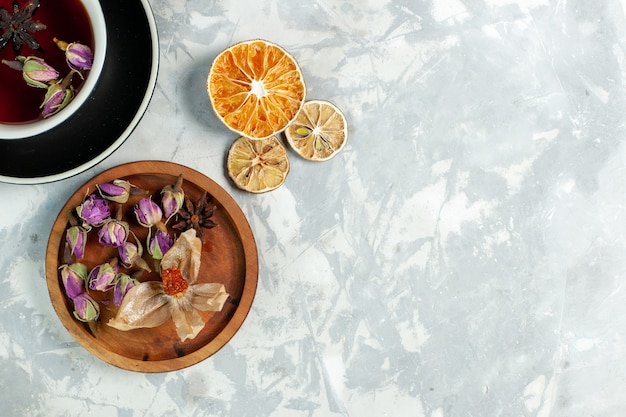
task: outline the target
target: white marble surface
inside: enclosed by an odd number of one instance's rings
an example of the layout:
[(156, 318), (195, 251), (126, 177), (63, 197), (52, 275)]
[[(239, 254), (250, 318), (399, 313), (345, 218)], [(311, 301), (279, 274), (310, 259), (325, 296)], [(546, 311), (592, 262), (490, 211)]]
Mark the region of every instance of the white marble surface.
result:
[[(215, 1), (151, 0), (160, 35), (161, 61), (156, 91), (140, 124), (121, 148), (100, 164), (75, 177), (45, 185), (1, 184), (0, 253), (0, 402), (3, 416), (352, 416), (404, 416), (427, 417), (472, 416), (623, 416), (626, 409), (626, 255), (626, 149), (624, 139), (626, 116), (626, 1), (608, 0), (409, 0)], [(67, 198), (87, 179), (109, 167), (139, 159), (171, 160), (198, 169), (226, 188), (243, 208), (256, 235), (260, 264), (259, 287), (250, 315), (232, 341), (212, 357), (190, 368), (161, 375), (122, 371), (93, 357), (66, 332), (49, 302), (44, 275), (45, 248), (52, 223)], [(339, 156), (321, 164), (309, 163), (290, 153), (292, 169), (283, 187), (265, 195), (252, 195), (236, 190), (224, 174), (225, 153), (234, 137), (213, 115), (204, 88), (208, 68), (218, 52), (235, 41), (264, 37), (285, 47), (300, 61), (308, 86), (308, 97), (331, 100), (344, 110), (349, 121), (350, 141)]]

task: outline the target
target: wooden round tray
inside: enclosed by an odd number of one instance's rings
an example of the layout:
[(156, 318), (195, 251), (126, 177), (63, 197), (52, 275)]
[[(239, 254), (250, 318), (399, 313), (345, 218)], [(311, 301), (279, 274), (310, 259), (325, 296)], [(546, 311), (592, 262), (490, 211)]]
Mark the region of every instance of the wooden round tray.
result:
[[(229, 194), (216, 183), (202, 174), (185, 166), (163, 161), (142, 161), (117, 166), (94, 177), (78, 189), (69, 199), (60, 212), (52, 228), (47, 247), (46, 262), (46, 277), (50, 298), (57, 315), (71, 335), (94, 356), (123, 369), (142, 372), (162, 372), (180, 369), (196, 364), (215, 353), (228, 342), (239, 329), (251, 308), (258, 280), (258, 255), (252, 231), (241, 209)], [(229, 296), (221, 312), (199, 312), (206, 323), (202, 331), (193, 339), (181, 343), (171, 320), (156, 328), (120, 331), (105, 324), (116, 315), (117, 309), (108, 293), (89, 292), (100, 304), (100, 318), (95, 322), (87, 324), (74, 319), (72, 301), (66, 296), (58, 268), (64, 264), (65, 232), (69, 224), (70, 214), (83, 200), (86, 194), (96, 192), (96, 185), (119, 179), (125, 179), (137, 187), (150, 191), (151, 195), (158, 195), (163, 186), (174, 183), (179, 174), (183, 174), (183, 187), (186, 196), (195, 202), (205, 190), (212, 198), (211, 204), (216, 207), (212, 220), (219, 226), (204, 230), (200, 275), (197, 282), (214, 282), (224, 284)], [(113, 248), (103, 248), (90, 232), (84, 258), (79, 260), (89, 269), (108, 260), (107, 250), (111, 250), (111, 257), (117, 251)], [(145, 247), (146, 229), (131, 220), (132, 208), (141, 197), (132, 197), (123, 206), (125, 211), (124, 218)], [(159, 274), (143, 272), (139, 281), (160, 280)]]

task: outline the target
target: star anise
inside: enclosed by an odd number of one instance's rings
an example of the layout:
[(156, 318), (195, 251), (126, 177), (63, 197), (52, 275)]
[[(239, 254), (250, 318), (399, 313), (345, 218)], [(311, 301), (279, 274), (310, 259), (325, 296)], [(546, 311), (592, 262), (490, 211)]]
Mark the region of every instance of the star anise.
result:
[(209, 229), (218, 225), (210, 219), (214, 213), (215, 209), (215, 206), (210, 206), (207, 192), (205, 191), (197, 201), (195, 204), (187, 197), (185, 197), (184, 207), (181, 207), (178, 213), (179, 221), (172, 226), (172, 228), (183, 231), (193, 228), (195, 230), (198, 237), (202, 238), (203, 233), (203, 229)]
[(0, 37), (0, 49), (2, 49), (12, 41), (12, 47), (16, 56), (20, 55), (21, 47), (25, 44), (34, 50), (42, 50), (39, 43), (30, 32), (37, 32), (46, 29), (46, 25), (31, 18), (39, 7), (39, 0), (29, 0), (21, 10), (17, 0), (13, 0), (12, 5), (12, 14), (3, 7), (0, 7), (0, 29), (2, 33)]

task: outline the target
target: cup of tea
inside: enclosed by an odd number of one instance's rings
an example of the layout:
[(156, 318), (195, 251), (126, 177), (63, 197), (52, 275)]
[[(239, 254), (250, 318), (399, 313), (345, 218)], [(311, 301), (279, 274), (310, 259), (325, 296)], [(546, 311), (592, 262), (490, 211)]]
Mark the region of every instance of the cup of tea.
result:
[(104, 64), (107, 41), (106, 23), (99, 0), (0, 0), (0, 19), (5, 23), (0, 30), (0, 89), (2, 96), (0, 103), (0, 139), (20, 139), (32, 137), (45, 132), (64, 122), (82, 106), (89, 97), (97, 82)]

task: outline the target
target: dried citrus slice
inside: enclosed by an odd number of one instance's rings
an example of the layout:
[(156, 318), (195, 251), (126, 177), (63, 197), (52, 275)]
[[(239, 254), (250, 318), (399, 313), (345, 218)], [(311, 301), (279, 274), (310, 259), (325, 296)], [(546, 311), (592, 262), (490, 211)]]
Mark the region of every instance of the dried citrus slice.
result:
[(272, 135), (269, 139), (255, 140), (244, 137), (237, 139), (230, 148), (227, 159), (227, 170), (230, 177), (240, 189), (256, 193), (260, 193), (273, 190), (283, 184), (289, 171), (289, 162), (285, 148), (276, 137)]
[(216, 115), (227, 127), (241, 135), (254, 139), (265, 139), (284, 130), (297, 115), (305, 100), (306, 89), (302, 73), (295, 59), (280, 46), (261, 40), (253, 40), (239, 43), (227, 48), (215, 58), (209, 72), (207, 82), (207, 92)]
[(284, 132), (288, 142), (299, 155), (306, 159), (314, 161), (323, 161), (331, 158), (342, 149), (347, 140), (347, 125), (345, 117), (339, 109), (330, 102), (319, 100), (313, 100), (305, 103), (302, 109), (295, 119)]

